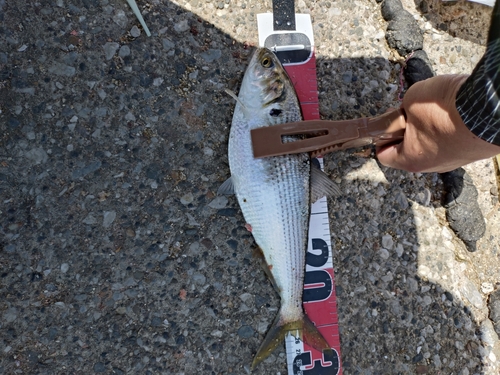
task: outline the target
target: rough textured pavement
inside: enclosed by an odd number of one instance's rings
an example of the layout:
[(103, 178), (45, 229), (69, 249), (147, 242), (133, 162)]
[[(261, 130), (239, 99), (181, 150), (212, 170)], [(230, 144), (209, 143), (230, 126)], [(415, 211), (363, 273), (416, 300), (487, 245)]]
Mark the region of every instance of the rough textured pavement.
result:
[[(164, 1), (138, 2), (153, 37), (147, 38), (124, 0), (65, 0), (33, 2), (0, 0), (0, 374), (244, 374), (280, 304), (265, 275), (234, 197), (215, 197), (216, 188), (228, 177), (226, 146), (234, 102), (222, 89), (237, 89), (256, 38), (256, 13), (270, 11), (271, 1)], [(466, 167), (478, 191), (478, 201), (486, 221), (486, 234), (471, 254), (449, 228), (442, 202), (443, 186), (437, 174), (413, 174), (383, 168), (362, 149), (326, 156), (326, 170), (340, 185), (345, 195), (329, 202), (341, 335), (344, 374), (498, 374), (500, 306), (497, 287), (500, 281), (498, 188), (492, 159)], [(398, 104), (402, 58), (386, 45), (386, 22), (376, 1), (299, 1), (296, 11), (312, 14), (316, 38), (321, 112), (325, 118), (340, 119), (378, 114)], [(477, 4), (443, 4), (404, 0), (403, 5), (423, 32), (423, 46), (436, 73), (469, 73), (483, 53), (490, 10)], [(286, 374), (284, 348), (279, 349), (254, 372), (264, 374)]]

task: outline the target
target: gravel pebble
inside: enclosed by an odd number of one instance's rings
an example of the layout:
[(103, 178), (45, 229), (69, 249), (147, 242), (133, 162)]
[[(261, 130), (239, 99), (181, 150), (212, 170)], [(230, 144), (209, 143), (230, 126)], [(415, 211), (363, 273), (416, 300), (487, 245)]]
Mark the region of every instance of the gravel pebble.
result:
[(128, 23), (128, 19), (124, 11), (120, 9), (117, 9), (112, 18), (115, 23), (119, 26), (124, 29), (127, 25)]
[(248, 338), (252, 337), (255, 331), (254, 332), (253, 328), (247, 325), (244, 325), (240, 327), (237, 332), (238, 334), (241, 338)]
[(140, 30), (137, 26), (133, 26), (130, 31), (131, 36), (135, 38), (137, 38), (141, 35), (141, 31)]
[(209, 204), (209, 208), (210, 207), (214, 209), (221, 209), (227, 206), (228, 202), (228, 198), (224, 196), (218, 196), (212, 200)]
[(105, 56), (106, 60), (110, 60), (112, 59), (119, 48), (120, 46), (118, 43), (114, 42), (106, 42), (103, 47), (105, 54)]
[(121, 58), (126, 57), (130, 55), (131, 51), (129, 46), (125, 45), (124, 45), (122, 46), (121, 46), (118, 53)]
[(103, 224), (104, 228), (107, 228), (111, 226), (111, 225), (114, 221), (116, 217), (116, 212), (114, 211), (105, 211), (103, 215)]
[(192, 193), (187, 193), (181, 197), (180, 201), (183, 205), (187, 205), (192, 203), (194, 201), (194, 197)]

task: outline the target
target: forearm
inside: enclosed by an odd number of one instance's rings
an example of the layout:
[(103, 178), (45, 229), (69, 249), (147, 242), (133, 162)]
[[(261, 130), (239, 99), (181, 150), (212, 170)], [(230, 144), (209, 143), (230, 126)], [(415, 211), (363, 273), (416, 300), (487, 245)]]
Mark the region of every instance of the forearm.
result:
[(471, 132), (480, 138), (490, 143), (500, 146), (500, 1), (498, 1), (493, 11), (487, 46), (485, 54), (467, 80), (459, 89), (456, 100), (456, 107), (464, 123)]

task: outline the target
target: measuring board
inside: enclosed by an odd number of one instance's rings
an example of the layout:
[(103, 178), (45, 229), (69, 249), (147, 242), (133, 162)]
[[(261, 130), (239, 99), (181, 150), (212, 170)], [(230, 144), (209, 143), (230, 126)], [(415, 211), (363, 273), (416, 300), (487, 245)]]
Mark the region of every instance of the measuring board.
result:
[[(321, 353), (288, 333), (285, 339), (288, 370), (288, 375), (341, 375), (340, 344), (331, 243), (327, 201), (324, 197), (311, 205), (311, 212), (305, 274), (304, 281), (303, 302), (304, 309), (333, 350), (331, 355)], [(273, 13), (257, 14), (259, 46), (268, 48), (275, 52), (288, 74), (296, 90), (304, 120), (320, 119), (317, 86), (313, 31), (310, 14), (295, 14), (293, 0), (273, 0)], [(318, 158), (321, 167), (323, 170), (323, 159)]]

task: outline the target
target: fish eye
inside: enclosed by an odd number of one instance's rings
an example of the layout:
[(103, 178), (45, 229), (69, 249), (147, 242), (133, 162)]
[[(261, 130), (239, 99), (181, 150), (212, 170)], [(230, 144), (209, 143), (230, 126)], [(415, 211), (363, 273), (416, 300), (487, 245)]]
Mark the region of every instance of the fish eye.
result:
[(264, 57), (261, 62), (261, 64), (264, 68), (268, 68), (272, 66), (272, 60), (268, 57)]

